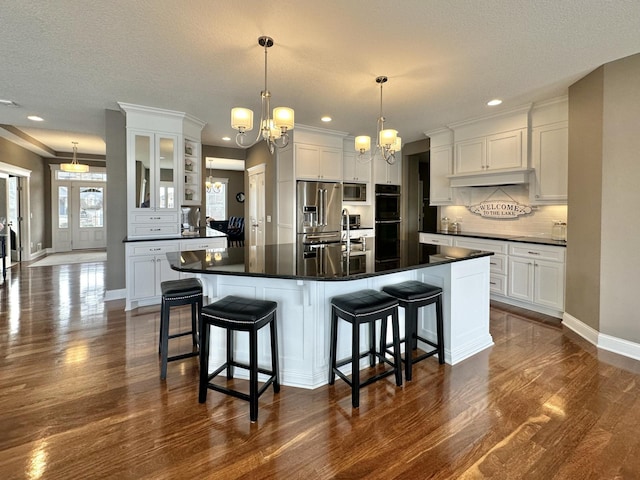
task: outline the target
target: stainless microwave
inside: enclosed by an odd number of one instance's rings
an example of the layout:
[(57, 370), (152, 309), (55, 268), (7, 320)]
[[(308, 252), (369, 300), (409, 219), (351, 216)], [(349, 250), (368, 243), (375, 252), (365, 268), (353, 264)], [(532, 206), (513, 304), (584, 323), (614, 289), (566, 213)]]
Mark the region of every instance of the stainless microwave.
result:
[(343, 183), (343, 202), (367, 202), (366, 188), (366, 184), (362, 183)]

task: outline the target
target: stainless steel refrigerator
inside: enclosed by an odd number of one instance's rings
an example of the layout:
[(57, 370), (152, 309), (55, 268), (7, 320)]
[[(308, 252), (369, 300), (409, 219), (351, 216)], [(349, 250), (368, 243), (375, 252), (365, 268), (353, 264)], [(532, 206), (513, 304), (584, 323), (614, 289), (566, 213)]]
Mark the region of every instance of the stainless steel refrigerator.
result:
[(307, 244), (339, 242), (341, 238), (342, 186), (337, 182), (320, 182), (298, 181), (297, 186), (297, 229), (298, 243)]

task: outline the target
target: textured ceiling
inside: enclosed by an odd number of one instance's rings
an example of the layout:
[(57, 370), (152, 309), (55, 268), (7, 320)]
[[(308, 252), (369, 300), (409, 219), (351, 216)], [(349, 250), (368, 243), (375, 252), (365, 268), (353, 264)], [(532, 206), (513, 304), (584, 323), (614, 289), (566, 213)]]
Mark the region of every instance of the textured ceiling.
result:
[[(236, 135), (229, 125), (229, 113), (232, 106), (248, 106), (258, 113), (260, 92), (263, 87), (263, 49), (256, 44), (260, 34), (273, 37), (276, 45), (269, 50), (269, 83), (274, 105), (294, 107), (297, 123), (374, 136), (379, 107), (378, 74), (390, 77), (384, 88), (384, 111), (388, 127), (397, 129), (405, 142), (424, 139), (424, 132), (453, 122), (565, 94), (569, 85), (602, 64), (640, 52), (640, 1), (447, 0), (347, 0), (258, 2), (251, 0), (240, 2), (204, 0), (110, 0), (106, 2), (58, 0), (54, 2), (1, 0), (0, 57), (0, 99), (14, 100), (20, 107), (0, 107), (0, 123), (16, 126), (56, 151), (71, 151), (71, 140), (80, 140), (79, 151), (104, 154), (104, 109), (117, 109), (120, 101), (187, 112), (207, 122), (202, 138), (205, 144), (235, 146), (222, 141), (220, 137)], [(500, 96), (505, 103), (490, 110), (485, 101)], [(36, 125), (25, 118), (36, 113), (46, 120)], [(322, 124), (321, 115), (330, 115), (334, 122)]]

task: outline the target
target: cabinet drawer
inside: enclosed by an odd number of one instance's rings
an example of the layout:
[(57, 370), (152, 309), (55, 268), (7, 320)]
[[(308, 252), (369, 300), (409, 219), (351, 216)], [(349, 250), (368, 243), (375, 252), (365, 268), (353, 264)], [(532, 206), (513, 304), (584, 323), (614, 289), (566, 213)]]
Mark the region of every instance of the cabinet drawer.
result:
[(490, 257), (490, 270), (491, 274), (507, 274), (507, 267), (506, 256), (499, 254), (495, 254)]
[(203, 250), (217, 248), (225, 248), (227, 245), (226, 237), (221, 237), (219, 238), (211, 239), (189, 240), (182, 240), (180, 243), (180, 251), (186, 251)]
[(419, 243), (438, 245), (453, 246), (453, 238), (447, 236), (435, 234), (423, 233), (419, 233)]
[(132, 250), (134, 255), (152, 255), (163, 254), (169, 252), (174, 252), (178, 251), (178, 244), (145, 244), (147, 245), (134, 246)]
[(138, 225), (133, 225), (133, 229), (132, 236), (141, 237), (166, 236), (175, 236), (179, 235), (178, 227), (177, 223), (175, 224), (160, 224)]
[(507, 285), (506, 276), (492, 273), (490, 275), (490, 292), (498, 294), (505, 296), (507, 295)]
[(173, 223), (178, 224), (178, 217), (177, 213), (173, 212), (168, 213), (162, 212), (141, 212), (135, 211), (130, 214), (130, 223), (141, 224)]
[(503, 241), (495, 241), (483, 239), (469, 238), (455, 238), (454, 245), (460, 247), (478, 250), (489, 251), (499, 254), (507, 254), (508, 252), (507, 244)]
[(561, 247), (545, 246), (530, 244), (510, 243), (509, 248), (509, 255), (544, 260), (561, 262), (565, 262), (565, 248)]

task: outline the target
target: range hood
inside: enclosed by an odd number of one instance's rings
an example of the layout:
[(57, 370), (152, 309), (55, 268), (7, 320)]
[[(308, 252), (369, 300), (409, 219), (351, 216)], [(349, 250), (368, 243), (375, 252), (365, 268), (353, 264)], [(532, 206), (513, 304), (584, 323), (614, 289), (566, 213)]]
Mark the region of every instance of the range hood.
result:
[(450, 182), (450, 187), (474, 187), (495, 186), (506, 185), (529, 184), (529, 174), (534, 171), (531, 169), (520, 169), (516, 170), (497, 171), (489, 173), (475, 173), (448, 175)]

